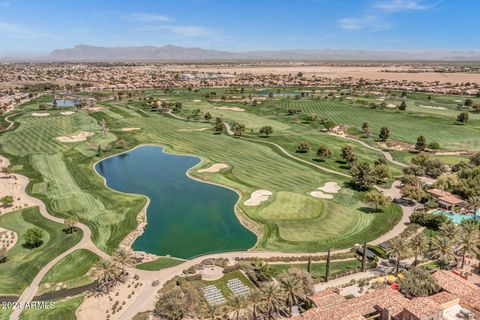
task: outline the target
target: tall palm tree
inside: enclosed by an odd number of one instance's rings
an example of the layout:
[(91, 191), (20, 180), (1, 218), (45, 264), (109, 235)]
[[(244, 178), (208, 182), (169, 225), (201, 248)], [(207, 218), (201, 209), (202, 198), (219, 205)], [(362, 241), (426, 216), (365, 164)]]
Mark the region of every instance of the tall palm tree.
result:
[(249, 305), (250, 305), (252, 312), (252, 319), (255, 320), (257, 319), (257, 315), (259, 310), (259, 306), (263, 303), (263, 298), (264, 298), (262, 293), (259, 289), (255, 289), (251, 291), (247, 297)]
[(463, 269), (465, 262), (465, 258), (467, 254), (471, 253), (475, 254), (479, 253), (478, 244), (480, 240), (480, 235), (477, 223), (469, 221), (472, 223), (465, 223), (460, 226), (460, 233), (458, 239), (458, 245), (461, 253), (462, 259), (461, 266)]
[(227, 302), (227, 304), (235, 314), (235, 319), (238, 320), (240, 315), (240, 312), (245, 308), (246, 304), (246, 299), (244, 295), (233, 295)]
[(119, 266), (113, 259), (109, 258), (104, 258), (95, 263), (92, 269), (92, 276), (98, 283), (100, 289), (104, 289), (108, 292), (111, 286), (115, 284), (121, 272), (121, 270)]
[(282, 301), (283, 292), (278, 284), (272, 281), (261, 285), (260, 289), (264, 297), (264, 303), (267, 313), (268, 319), (272, 319), (274, 314), (278, 314), (281, 310), (282, 304), (281, 299)]
[(293, 305), (297, 305), (304, 297), (302, 287), (301, 278), (290, 273), (284, 272), (279, 275), (278, 279), (280, 286), (284, 292), (285, 296), (284, 298), (286, 303), (288, 307), (288, 311), (290, 316), (292, 315), (292, 309)]
[(457, 239), (457, 238), (459, 234), (457, 225), (452, 222), (447, 222), (449, 223), (445, 223), (439, 228), (440, 230), (440, 235), (450, 238), (453, 240)]
[(210, 305), (209, 303), (205, 303), (204, 306), (205, 314), (212, 320), (216, 320), (219, 315), (221, 309), (219, 305), (215, 304)]
[(409, 244), (410, 247), (414, 253), (415, 257), (414, 262), (414, 266), (417, 266), (418, 260), (418, 256), (425, 253), (428, 250), (429, 246), (429, 241), (422, 232), (415, 235), (415, 236), (410, 239)]
[(474, 212), (474, 221), (476, 221), (477, 217), (477, 211), (480, 210), (480, 197), (478, 196), (473, 196), (468, 199), (468, 203), (469, 203)]
[(433, 241), (432, 246), (432, 257), (434, 258), (445, 268), (453, 261), (455, 260), (455, 243), (453, 239), (444, 235), (440, 235)]
[(134, 255), (131, 250), (128, 249), (124, 247), (119, 247), (115, 253), (114, 252), (113, 259), (121, 266), (122, 270), (122, 276), (126, 276), (126, 268), (129, 267), (133, 266), (134, 260)]
[(396, 273), (398, 273), (399, 272), (400, 262), (403, 256), (406, 255), (409, 249), (408, 246), (408, 242), (406, 238), (399, 236), (401, 237), (397, 237), (390, 241), (391, 249), (391, 250), (393, 254), (396, 258)]

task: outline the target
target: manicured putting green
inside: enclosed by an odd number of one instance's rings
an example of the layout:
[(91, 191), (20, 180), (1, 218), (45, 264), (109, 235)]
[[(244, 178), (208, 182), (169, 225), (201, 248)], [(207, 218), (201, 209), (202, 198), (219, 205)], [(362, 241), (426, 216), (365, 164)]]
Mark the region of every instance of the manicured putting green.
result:
[(142, 270), (156, 271), (162, 269), (171, 267), (175, 266), (184, 262), (183, 260), (165, 257), (161, 257), (157, 259), (150, 262), (149, 262), (138, 264), (135, 267)]

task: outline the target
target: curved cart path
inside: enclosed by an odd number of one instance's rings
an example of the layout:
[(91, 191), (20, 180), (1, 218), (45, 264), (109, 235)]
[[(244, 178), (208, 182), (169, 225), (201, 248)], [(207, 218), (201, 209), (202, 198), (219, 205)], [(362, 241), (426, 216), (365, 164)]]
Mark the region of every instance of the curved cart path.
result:
[[(258, 257), (259, 258), (266, 258), (280, 256), (289, 257), (298, 256), (325, 256), (326, 252), (308, 253), (289, 253), (258, 251), (242, 251), (238, 252), (231, 252), (211, 254), (188, 260), (181, 264), (170, 268), (163, 269), (159, 271), (147, 271), (131, 268), (130, 273), (138, 275), (147, 282), (147, 285), (143, 286), (140, 291), (125, 307), (122, 311), (117, 313), (112, 319), (122, 319), (129, 320), (139, 312), (146, 310), (153, 309), (157, 296), (157, 292), (165, 282), (178, 275), (183, 275), (183, 271), (191, 266), (198, 264), (206, 259), (213, 258), (227, 258), (234, 259), (235, 257), (246, 258)], [(109, 255), (97, 248), (91, 239), (91, 232), (88, 226), (80, 223), (76, 226), (83, 231), (83, 236), (79, 243), (55, 258), (46, 265), (36, 276), (28, 288), (23, 292), (18, 301), (20, 306), (32, 301), (38, 289), (39, 284), (48, 271), (59, 261), (71, 253), (79, 249), (85, 249), (89, 250), (103, 258), (108, 258)], [(279, 149), (285, 155), (295, 160), (317, 168), (326, 172), (350, 178), (347, 174), (326, 168), (296, 157), (287, 152), (284, 148), (272, 142), (248, 138), (243, 138), (253, 141), (272, 145)], [(401, 233), (405, 229), (404, 220), (412, 213), (407, 207), (402, 207), (404, 214), (402, 221), (389, 232), (371, 243), (380, 243)], [(58, 223), (64, 223), (64, 219), (52, 216), (48, 212), (44, 203), (38, 199), (26, 195), (31, 200), (34, 205), (38, 206), (41, 214), (45, 218)], [(29, 181), (27, 177), (21, 175), (15, 174), (19, 182), (22, 182), (24, 192)], [(12, 312), (10, 319), (18, 319), (23, 309), (19, 308)], [(391, 189), (383, 190), (387, 194), (394, 194), (397, 185), (393, 184)], [(332, 251), (332, 253), (337, 253), (348, 252), (350, 248)], [(228, 134), (234, 134), (229, 125), (224, 123)], [(10, 163), (7, 158), (0, 156), (3, 165)], [(152, 285), (152, 281), (159, 281), (157, 286)], [(172, 114), (170, 114), (179, 119), (184, 119)], [(370, 148), (377, 150), (376, 148), (366, 145)]]
[[(86, 249), (91, 251), (101, 257), (108, 257), (108, 254), (97, 248), (91, 239), (91, 232), (88, 226), (81, 223), (77, 223), (76, 227), (82, 230), (83, 235), (81, 240), (74, 246), (61, 254), (44, 266), (35, 277), (29, 286), (24, 291), (17, 301), (17, 306), (23, 306), (27, 303), (31, 302), (37, 291), (41, 281), (46, 274), (55, 264), (66, 256), (79, 249)], [(12, 174), (11, 176), (16, 179), (21, 188), (18, 192), (22, 192), (22, 197), (28, 199), (28, 203), (39, 208), (40, 214), (47, 219), (64, 225), (64, 219), (53, 216), (49, 214), (44, 203), (40, 200), (32, 197), (27, 194), (25, 190), (29, 182), (28, 178), (22, 175), (16, 174)], [(16, 320), (24, 309), (20, 308), (15, 308), (10, 316), (10, 319)], [(0, 155), (1, 166), (9, 166), (10, 164), (8, 159)]]

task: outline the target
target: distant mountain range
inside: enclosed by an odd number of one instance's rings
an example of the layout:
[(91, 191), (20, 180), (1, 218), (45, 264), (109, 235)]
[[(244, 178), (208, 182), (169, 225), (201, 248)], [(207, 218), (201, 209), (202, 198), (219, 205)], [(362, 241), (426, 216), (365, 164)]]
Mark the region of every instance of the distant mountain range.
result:
[[(101, 47), (85, 45), (78, 45), (72, 48), (60, 49), (53, 50), (49, 56), (37, 57), (31, 59), (46, 61), (179, 61), (237, 61), (241, 60), (274, 61), (339, 61), (343, 60), (374, 61), (416, 61), (420, 60), (443, 61), (480, 61), (480, 51), (381, 51), (359, 50), (335, 50), (331, 49), (309, 50), (285, 50), (232, 52), (216, 50), (209, 50), (198, 48), (191, 48), (169, 45), (159, 47), (151, 46), (129, 47)], [(7, 60), (15, 60), (14, 57)]]

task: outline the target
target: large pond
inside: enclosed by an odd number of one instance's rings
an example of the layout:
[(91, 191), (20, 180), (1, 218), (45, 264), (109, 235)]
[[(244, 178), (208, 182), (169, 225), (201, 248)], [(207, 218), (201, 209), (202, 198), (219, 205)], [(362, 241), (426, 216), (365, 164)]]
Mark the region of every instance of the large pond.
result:
[(164, 153), (162, 147), (152, 146), (142, 146), (126, 153), (105, 159), (96, 165), (97, 172), (106, 178), (107, 185), (113, 189), (124, 192), (142, 194), (150, 197), (150, 202), (147, 212), (147, 225), (143, 234), (133, 244), (133, 249), (159, 255), (169, 255), (182, 258), (189, 258), (206, 253), (223, 251), (242, 250), (252, 247), (256, 241), (256, 236), (239, 222), (233, 210), (239, 195), (229, 189), (193, 180), (186, 175), (186, 171), (198, 163), (200, 159), (189, 156), (180, 156)]

